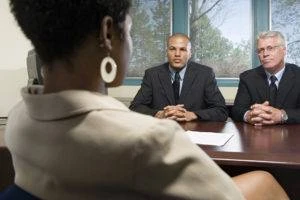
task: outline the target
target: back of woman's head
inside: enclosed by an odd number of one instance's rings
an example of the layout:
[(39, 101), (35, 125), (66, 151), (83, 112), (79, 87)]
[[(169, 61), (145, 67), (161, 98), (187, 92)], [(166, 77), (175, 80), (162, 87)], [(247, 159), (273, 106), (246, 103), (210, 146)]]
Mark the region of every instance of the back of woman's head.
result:
[[(10, 0), (11, 9), (19, 25), (26, 36), (30, 39), (38, 54), (45, 63), (50, 63), (57, 59), (63, 59), (68, 57), (75, 53), (76, 49), (82, 44), (89, 35), (99, 36), (99, 33), (102, 19), (106, 16), (111, 16), (116, 27), (117, 27), (119, 23), (124, 21), (129, 10), (130, 6), (130, 0)], [(120, 32), (122, 32), (120, 27)]]

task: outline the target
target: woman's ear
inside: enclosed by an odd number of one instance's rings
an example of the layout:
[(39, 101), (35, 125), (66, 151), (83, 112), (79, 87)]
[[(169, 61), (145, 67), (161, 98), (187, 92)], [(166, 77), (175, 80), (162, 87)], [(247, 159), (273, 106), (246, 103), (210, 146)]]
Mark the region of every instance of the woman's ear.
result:
[(102, 45), (108, 50), (106, 51), (111, 51), (112, 47), (112, 41), (114, 30), (113, 21), (112, 17), (108, 16), (105, 16), (102, 21), (101, 25), (100, 36), (101, 45)]

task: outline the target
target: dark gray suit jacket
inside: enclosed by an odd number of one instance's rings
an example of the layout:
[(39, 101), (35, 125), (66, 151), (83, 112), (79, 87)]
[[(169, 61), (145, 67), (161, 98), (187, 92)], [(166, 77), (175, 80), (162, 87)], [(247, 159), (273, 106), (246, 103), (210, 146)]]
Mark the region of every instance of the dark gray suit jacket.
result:
[[(179, 99), (179, 104), (183, 104), (186, 109), (193, 112), (197, 115), (199, 120), (214, 121), (225, 121), (229, 115), (225, 105), (225, 101), (217, 86), (213, 70), (209, 67), (195, 63), (196, 62), (188, 62)], [(132, 102), (129, 109), (142, 113), (154, 116), (158, 111), (163, 109), (166, 105), (175, 105), (175, 101), (174, 97), (169, 68), (168, 69), (169, 63), (165, 63), (162, 65), (151, 68), (146, 70), (140, 89)]]
[[(240, 80), (238, 90), (232, 110), (231, 116), (234, 120), (239, 121), (243, 121), (243, 117), (246, 111), (250, 109), (250, 106), (256, 103), (262, 103), (268, 100), (269, 92), (269, 86), (266, 74), (262, 65), (258, 67), (244, 72), (240, 76)], [(283, 109), (285, 110), (288, 116), (288, 120), (287, 123), (300, 123), (300, 68), (296, 65), (287, 63), (285, 70), (281, 79), (279, 83), (276, 101), (276, 108)]]

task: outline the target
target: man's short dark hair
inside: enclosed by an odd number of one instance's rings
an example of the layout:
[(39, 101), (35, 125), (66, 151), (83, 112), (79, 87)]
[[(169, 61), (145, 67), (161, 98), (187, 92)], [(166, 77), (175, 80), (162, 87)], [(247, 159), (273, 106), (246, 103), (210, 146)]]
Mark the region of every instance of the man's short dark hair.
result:
[(36, 51), (44, 62), (49, 64), (56, 59), (61, 59), (66, 58), (75, 53), (76, 48), (80, 46), (84, 42), (88, 35), (93, 34), (98, 37), (102, 19), (106, 16), (112, 16), (115, 26), (124, 21), (129, 10), (130, 6), (130, 0), (10, 0), (11, 10), (25, 35), (30, 39)]

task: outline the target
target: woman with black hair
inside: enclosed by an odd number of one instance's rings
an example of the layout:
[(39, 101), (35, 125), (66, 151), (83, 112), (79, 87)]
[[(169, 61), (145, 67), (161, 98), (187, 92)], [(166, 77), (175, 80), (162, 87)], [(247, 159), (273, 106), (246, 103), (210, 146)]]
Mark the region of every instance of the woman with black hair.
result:
[(272, 199), (288, 197), (270, 174), (263, 172), (254, 172), (234, 178), (239, 187), (197, 146), (191, 143), (181, 127), (173, 120), (162, 120), (132, 112), (119, 101), (106, 95), (106, 87), (118, 86), (122, 83), (129, 61), (132, 47), (130, 34), (131, 20), (129, 14), (130, 4), (129, 0), (10, 0), (11, 9), (21, 29), (31, 42), (44, 64), (44, 86), (31, 86), (23, 88), (21, 92), (23, 100), (10, 111), (5, 137), (7, 145), (12, 154), (15, 171), (15, 184), (24, 190), (42, 199), (163, 199), (244, 199), (243, 195), (253, 198), (268, 194)]

